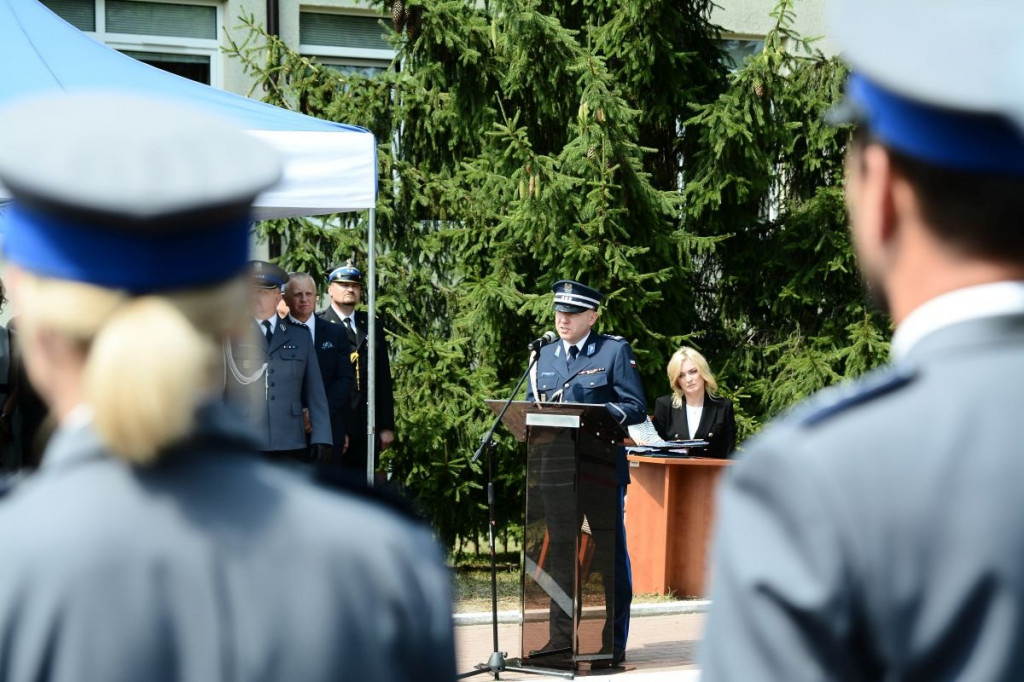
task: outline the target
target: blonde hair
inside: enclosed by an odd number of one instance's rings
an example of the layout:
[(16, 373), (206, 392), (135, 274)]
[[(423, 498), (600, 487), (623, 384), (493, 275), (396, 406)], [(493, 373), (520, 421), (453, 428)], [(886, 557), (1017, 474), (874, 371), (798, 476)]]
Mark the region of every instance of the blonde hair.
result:
[(678, 379), (682, 364), (686, 360), (690, 360), (694, 365), (705, 383), (705, 390), (714, 396), (718, 389), (717, 383), (708, 363), (702, 354), (693, 348), (684, 346), (679, 348), (672, 356), (667, 366), (667, 374), (672, 392), (672, 407), (681, 408), (684, 398), (683, 389), (678, 386)]
[(188, 435), (193, 429), (198, 403), (214, 389), (219, 378), (220, 341), (239, 328), (247, 315), (245, 278), (237, 278), (216, 286), (133, 297), (123, 291), (72, 281), (46, 278), (23, 271), (20, 287), (29, 306), (22, 314), (25, 326), (46, 327), (80, 346), (84, 354), (83, 385), (84, 399), (93, 409), (96, 432), (112, 453), (134, 464), (145, 465), (154, 462), (162, 449)]

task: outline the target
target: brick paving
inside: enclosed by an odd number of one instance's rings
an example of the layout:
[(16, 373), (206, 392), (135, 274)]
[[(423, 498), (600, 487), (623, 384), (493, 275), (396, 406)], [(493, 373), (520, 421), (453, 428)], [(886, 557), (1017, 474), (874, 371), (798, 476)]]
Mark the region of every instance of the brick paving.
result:
[[(692, 682), (699, 677), (696, 662), (697, 648), (703, 628), (704, 615), (700, 613), (637, 617), (631, 619), (625, 671), (603, 672), (600, 677), (613, 676), (617, 679), (651, 682), (671, 679), (677, 682)], [(455, 628), (457, 664), (459, 673), (472, 671), (478, 663), (486, 663), (493, 650), (492, 626), (488, 623), (481, 625), (463, 625)], [(520, 626), (516, 624), (500, 624), (499, 629), (499, 648), (510, 657), (518, 657), (520, 643)], [(541, 676), (522, 673), (504, 672), (499, 675), (501, 680), (541, 680)], [(494, 679), (488, 672), (469, 678), (483, 680)]]

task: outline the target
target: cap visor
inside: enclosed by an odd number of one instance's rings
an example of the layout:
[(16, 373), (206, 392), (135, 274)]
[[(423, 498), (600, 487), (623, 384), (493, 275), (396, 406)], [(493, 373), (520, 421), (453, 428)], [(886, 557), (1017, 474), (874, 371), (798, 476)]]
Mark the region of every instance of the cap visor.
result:
[(554, 306), (554, 310), (559, 312), (574, 313), (578, 313), (586, 311), (591, 309), (589, 308), (562, 303), (555, 303)]

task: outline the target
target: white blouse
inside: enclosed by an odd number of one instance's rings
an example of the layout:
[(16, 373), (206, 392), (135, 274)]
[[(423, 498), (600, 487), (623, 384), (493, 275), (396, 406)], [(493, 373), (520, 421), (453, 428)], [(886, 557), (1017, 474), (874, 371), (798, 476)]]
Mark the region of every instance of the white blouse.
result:
[(689, 431), (689, 439), (694, 439), (701, 420), (703, 409), (703, 405), (694, 407), (687, 404), (686, 409), (687, 423)]

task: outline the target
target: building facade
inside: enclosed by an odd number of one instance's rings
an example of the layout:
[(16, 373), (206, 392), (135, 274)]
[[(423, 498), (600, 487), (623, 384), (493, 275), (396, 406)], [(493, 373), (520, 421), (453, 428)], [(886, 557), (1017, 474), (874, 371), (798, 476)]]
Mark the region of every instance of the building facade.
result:
[[(76, 27), (109, 46), (155, 66), (207, 84), (244, 95), (252, 89), (252, 80), (245, 74), (239, 62), (223, 54), (223, 48), (246, 39), (247, 32), (242, 17), (247, 17), (281, 37), (290, 48), (337, 69), (361, 71), (368, 74), (386, 68), (395, 54), (381, 33), (379, 9), (349, 0), (183, 0), (42, 0), (44, 4)], [(759, 50), (773, 21), (770, 15), (776, 0), (720, 0), (711, 20), (723, 28), (724, 46), (735, 66)], [(796, 30), (806, 37), (824, 35), (824, 0), (799, 0), (796, 9)], [(833, 52), (826, 39), (817, 45), (827, 53)]]

